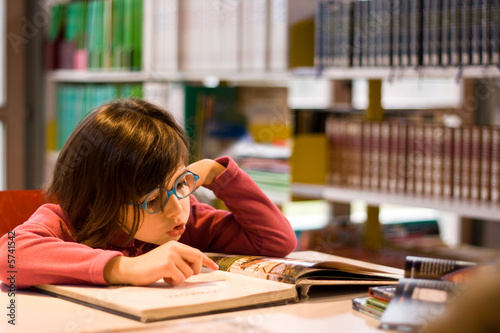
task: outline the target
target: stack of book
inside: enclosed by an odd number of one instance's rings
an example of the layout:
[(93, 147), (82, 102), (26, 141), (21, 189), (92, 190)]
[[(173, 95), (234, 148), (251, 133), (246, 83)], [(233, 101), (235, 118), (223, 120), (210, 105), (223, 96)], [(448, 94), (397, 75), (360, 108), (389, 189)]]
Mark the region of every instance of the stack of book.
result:
[(500, 61), (500, 4), (496, 1), (466, 0), (361, 0), (351, 1), (339, 0), (337, 1), (322, 1), (318, 6), (316, 24), (316, 48), (315, 55), (316, 65), (320, 67), (397, 66), (451, 66), (498, 65)]
[(383, 313), (386, 309), (391, 299), (393, 298), (396, 288), (396, 287), (391, 285), (389, 286), (375, 286), (369, 287), (369, 297), (358, 297), (352, 300), (353, 309), (360, 312), (379, 319)]

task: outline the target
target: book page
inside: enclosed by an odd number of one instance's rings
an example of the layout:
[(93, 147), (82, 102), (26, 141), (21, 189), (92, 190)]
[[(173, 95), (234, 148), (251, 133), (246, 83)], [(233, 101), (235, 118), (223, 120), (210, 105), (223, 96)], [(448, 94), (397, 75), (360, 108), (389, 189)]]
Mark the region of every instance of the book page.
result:
[(220, 271), (209, 271), (191, 277), (178, 286), (172, 286), (161, 280), (148, 286), (77, 286), (55, 285), (39, 285), (34, 288), (68, 299), (72, 299), (133, 317), (142, 321), (150, 321), (196, 314), (220, 310), (260, 304), (277, 303), (296, 300), (297, 294), (294, 286), (276, 282), (245, 277)]

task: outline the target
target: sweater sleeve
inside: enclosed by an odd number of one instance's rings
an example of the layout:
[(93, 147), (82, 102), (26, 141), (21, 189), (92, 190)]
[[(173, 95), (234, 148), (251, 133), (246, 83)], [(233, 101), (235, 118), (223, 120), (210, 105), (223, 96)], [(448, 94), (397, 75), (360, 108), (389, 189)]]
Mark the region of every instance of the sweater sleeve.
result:
[(297, 242), (295, 234), (290, 224), (275, 204), (266, 196), (249, 176), (229, 157), (222, 157), (215, 160), (225, 166), (226, 170), (217, 177), (208, 187), (214, 193), (216, 197), (223, 201), (229, 211), (215, 209), (208, 205), (199, 203), (193, 196), (191, 200), (191, 214), (187, 229), (180, 241), (186, 243), (203, 251), (273, 256), (285, 256), (295, 249)]
[(3, 282), (11, 284), (7, 279), (14, 276), (16, 289), (24, 288), (38, 284), (107, 284), (103, 275), (105, 265), (111, 258), (123, 254), (119, 252), (92, 248), (74, 241), (64, 221), (64, 215), (58, 205), (47, 204), (39, 208), (28, 221), (17, 227), (11, 232), (3, 236), (0, 240), (0, 253), (6, 257), (10, 253), (15, 261), (9, 264), (6, 260), (0, 260), (0, 278)]

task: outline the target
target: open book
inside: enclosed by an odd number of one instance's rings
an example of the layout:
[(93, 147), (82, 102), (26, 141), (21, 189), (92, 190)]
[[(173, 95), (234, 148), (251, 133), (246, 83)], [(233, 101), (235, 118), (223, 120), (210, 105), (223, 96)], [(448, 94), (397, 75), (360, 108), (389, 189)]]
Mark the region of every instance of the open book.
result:
[(380, 328), (385, 329), (411, 331), (417, 331), (423, 327), (430, 321), (442, 314), (446, 308), (467, 285), (467, 282), (475, 276), (479, 270), (486, 267), (463, 261), (410, 256), (406, 258), (404, 278), (400, 280), (390, 296), (391, 300), (380, 318)]
[[(240, 309), (247, 307), (280, 304), (300, 301), (301, 297), (306, 296), (310, 285), (358, 284), (385, 284), (396, 283), (398, 278), (402, 277), (402, 270), (314, 252), (297, 252), (291, 254), (299, 259), (279, 258), (272, 258), (210, 254), (219, 264), (221, 270), (213, 272), (205, 270), (200, 274), (189, 278), (183, 284), (173, 287), (161, 280), (149, 286), (84, 286), (62, 285), (36, 285), (35, 290), (145, 322)], [(314, 258), (317, 260), (306, 260), (302, 258)]]

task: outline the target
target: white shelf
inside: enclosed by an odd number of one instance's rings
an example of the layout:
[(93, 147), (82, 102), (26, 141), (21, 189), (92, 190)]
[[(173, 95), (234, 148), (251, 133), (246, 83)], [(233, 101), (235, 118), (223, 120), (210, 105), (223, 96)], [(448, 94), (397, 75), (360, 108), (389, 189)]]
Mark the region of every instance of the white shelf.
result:
[(136, 71), (97, 71), (75, 70), (56, 70), (48, 73), (48, 77), (49, 81), (56, 82), (86, 83), (93, 82), (138, 82), (145, 81), (148, 77), (147, 73)]
[(463, 78), (500, 78), (500, 68), (496, 66), (471, 66), (462, 68), (454, 67), (435, 67), (409, 68), (373, 67), (332, 68), (325, 68), (321, 77), (332, 79), (396, 79), (404, 77), (419, 77), (423, 78), (442, 77), (453, 77), (458, 79)]
[(456, 213), (464, 217), (475, 218), (497, 221), (500, 221), (500, 203), (491, 203), (453, 199), (439, 198), (426, 196), (404, 195), (397, 193), (378, 192), (366, 190), (361, 190), (320, 185), (293, 183), (291, 189), (293, 195), (310, 198), (314, 198), (347, 203), (356, 200), (360, 200), (365, 201), (368, 205), (393, 204), (427, 208)]
[(77, 83), (100, 82), (131, 82), (154, 81), (200, 81), (204, 82), (225, 81), (233, 82), (238, 84), (245, 83), (264, 85), (274, 85), (287, 86), (291, 78), (306, 76), (303, 74), (294, 74), (291, 72), (251, 72), (247, 73), (237, 72), (173, 72), (147, 72), (125, 71), (88, 71), (66, 70), (56, 70), (48, 73), (48, 79), (53, 82), (66, 82)]

